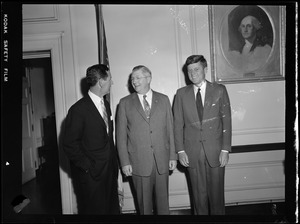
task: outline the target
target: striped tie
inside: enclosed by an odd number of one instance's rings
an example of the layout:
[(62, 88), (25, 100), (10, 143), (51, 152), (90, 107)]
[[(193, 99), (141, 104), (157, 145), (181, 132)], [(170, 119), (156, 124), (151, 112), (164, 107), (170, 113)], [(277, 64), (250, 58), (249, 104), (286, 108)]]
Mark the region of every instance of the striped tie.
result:
[(150, 107), (148, 101), (147, 102), (146, 97), (148, 96), (144, 95), (143, 96), (144, 100), (143, 98), (144, 109), (146, 116), (149, 120), (150, 117)]
[(107, 133), (108, 131), (108, 119), (105, 104), (104, 106), (104, 101), (101, 97), (101, 106), (103, 114), (102, 115), (103, 119), (105, 122), (107, 129)]

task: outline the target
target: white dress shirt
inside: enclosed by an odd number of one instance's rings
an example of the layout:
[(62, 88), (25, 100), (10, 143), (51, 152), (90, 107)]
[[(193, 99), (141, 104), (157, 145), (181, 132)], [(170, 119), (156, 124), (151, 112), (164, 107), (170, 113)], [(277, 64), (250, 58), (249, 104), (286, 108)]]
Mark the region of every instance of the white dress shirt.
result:
[[(95, 94), (89, 90), (88, 93), (88, 94), (92, 100), (98, 111), (102, 117), (103, 119), (103, 112), (101, 104), (101, 102), (102, 100), (104, 104), (104, 100), (103, 97), (100, 97)], [(107, 129), (108, 132), (108, 127), (106, 127)], [(109, 119), (108, 116), (107, 119)]]
[(152, 103), (152, 99), (153, 93), (151, 89), (145, 94), (137, 94), (141, 103), (142, 106), (145, 111), (143, 100), (144, 99), (143, 96), (145, 95), (147, 96), (146, 99), (151, 109)]
[(197, 85), (193, 85), (194, 87), (194, 91), (195, 98), (196, 100), (197, 91), (198, 93), (198, 88), (200, 88), (200, 92), (202, 101), (203, 108), (204, 106), (205, 99), (206, 85), (206, 80), (204, 80), (201, 84), (201, 85), (200, 87), (195, 86)]

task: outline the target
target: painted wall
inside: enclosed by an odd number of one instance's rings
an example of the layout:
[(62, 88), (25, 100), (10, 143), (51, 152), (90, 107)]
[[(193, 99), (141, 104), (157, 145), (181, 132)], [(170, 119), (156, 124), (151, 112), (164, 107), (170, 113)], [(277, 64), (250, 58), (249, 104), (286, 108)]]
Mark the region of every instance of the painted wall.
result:
[[(209, 25), (207, 5), (196, 6), (188, 5), (104, 5), (103, 10), (109, 60), (114, 83), (111, 90), (111, 105), (114, 113), (121, 98), (129, 94), (127, 83), (129, 75), (133, 67), (139, 64), (143, 64), (149, 67), (153, 74), (152, 88), (167, 95), (172, 103), (177, 89), (185, 85), (182, 67), (186, 58), (192, 54), (203, 54), (207, 59), (209, 66), (207, 80), (211, 81)], [(98, 62), (95, 5), (28, 5), (23, 7), (24, 16), (23, 21), (23, 31), (25, 36), (34, 40), (32, 36), (41, 35), (59, 34), (58, 43), (60, 50), (58, 63), (60, 68), (57, 74), (60, 78), (57, 82), (62, 96), (56, 94), (56, 104), (62, 105), (56, 113), (57, 117), (57, 126), (60, 127), (70, 106), (81, 97), (80, 83), (85, 74), (87, 67)], [(226, 84), (231, 101), (233, 120), (233, 145), (240, 145), (285, 142), (285, 81), (264, 82), (232, 84)], [(226, 204), (242, 202), (246, 203), (263, 201), (271, 199), (284, 200), (284, 174), (283, 169), (284, 149), (277, 151), (270, 151), (255, 153), (245, 153), (231, 154), (226, 174)], [(185, 175), (176, 169), (170, 177), (170, 204), (172, 208), (189, 206), (189, 199)], [(63, 206), (64, 214), (76, 213), (76, 199), (72, 193), (72, 186), (67, 171), (67, 161), (61, 151), (61, 175)], [(124, 212), (134, 210), (133, 200), (128, 182), (124, 182), (125, 198)]]
[[(172, 5), (145, 5), (141, 6), (131, 5), (104, 5), (103, 9), (109, 59), (114, 83), (112, 87), (112, 100), (114, 109), (121, 98), (128, 94), (127, 85), (128, 76), (135, 65), (143, 64), (149, 67), (153, 73), (152, 88), (169, 96), (171, 103), (178, 88), (185, 85), (184, 76), (181, 69), (187, 57), (193, 54), (203, 54), (206, 58), (210, 67), (210, 45), (209, 32), (208, 5), (195, 6), (185, 5), (176, 6)], [(232, 84), (226, 84), (231, 101), (233, 124), (233, 145), (242, 145), (281, 142), (285, 142), (285, 94), (285, 82), (281, 81), (271, 82)], [(226, 175), (226, 203), (249, 201), (252, 193), (258, 195), (254, 201), (263, 196), (264, 189), (258, 192), (246, 192), (240, 190), (250, 184), (243, 178), (252, 176), (252, 172), (257, 172), (265, 173), (261, 167), (256, 167), (257, 164), (250, 164), (257, 159), (250, 160), (251, 155), (260, 155), (246, 153), (233, 155), (232, 153)], [(187, 192), (187, 186), (184, 174), (176, 169), (170, 177), (170, 205), (176, 207), (189, 206), (189, 198)], [(280, 171), (279, 186), (273, 193), (280, 198), (284, 198), (284, 176), (281, 162), (284, 158), (284, 153), (277, 154), (267, 153), (279, 162), (278, 167)], [(124, 182), (126, 203), (123, 210), (134, 209), (130, 188), (128, 182)], [(235, 197), (236, 190), (233, 194), (231, 189), (237, 190), (236, 186), (240, 186), (239, 190), (246, 196)], [(240, 167), (240, 161), (255, 167), (251, 170)], [(211, 71), (209, 66), (207, 79), (211, 81)], [(236, 170), (244, 175), (238, 177)], [(258, 184), (264, 179), (258, 177)], [(273, 112), (276, 107), (276, 113)]]

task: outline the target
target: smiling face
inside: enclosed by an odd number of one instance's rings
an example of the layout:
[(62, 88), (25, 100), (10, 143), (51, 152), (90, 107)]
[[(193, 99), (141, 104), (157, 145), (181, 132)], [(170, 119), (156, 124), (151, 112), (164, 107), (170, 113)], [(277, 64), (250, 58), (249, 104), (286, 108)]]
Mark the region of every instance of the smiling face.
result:
[(194, 85), (198, 85), (203, 81), (205, 80), (205, 76), (207, 71), (207, 67), (204, 68), (200, 62), (195, 63), (187, 65), (188, 76), (190, 80)]
[(148, 73), (144, 72), (141, 70), (135, 70), (131, 75), (131, 82), (133, 87), (137, 93), (142, 94), (146, 94), (150, 89), (151, 75)]

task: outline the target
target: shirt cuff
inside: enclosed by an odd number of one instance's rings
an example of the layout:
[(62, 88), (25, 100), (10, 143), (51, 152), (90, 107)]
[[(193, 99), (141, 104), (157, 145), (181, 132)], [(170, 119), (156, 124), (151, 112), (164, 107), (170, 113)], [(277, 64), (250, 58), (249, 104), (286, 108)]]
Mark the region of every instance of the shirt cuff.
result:
[(179, 153), (177, 154), (182, 153), (186, 151), (182, 150), (176, 153)]
[(229, 153), (229, 151), (227, 150), (220, 150), (227, 153)]

